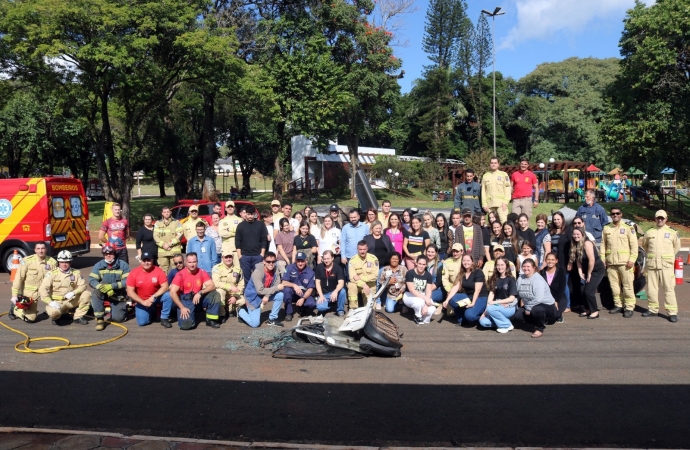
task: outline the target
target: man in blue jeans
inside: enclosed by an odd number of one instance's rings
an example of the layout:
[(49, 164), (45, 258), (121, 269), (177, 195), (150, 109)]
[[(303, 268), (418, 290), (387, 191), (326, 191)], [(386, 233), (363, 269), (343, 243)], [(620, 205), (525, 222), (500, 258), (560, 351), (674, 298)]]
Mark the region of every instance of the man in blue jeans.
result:
[(178, 324), (181, 330), (189, 330), (195, 327), (195, 309), (200, 308), (206, 309), (206, 326), (216, 329), (220, 328), (219, 320), (220, 304), (220, 297), (209, 274), (203, 270), (198, 268), (198, 258), (196, 253), (187, 253), (186, 258), (186, 268), (178, 272), (175, 276), (170, 287), (170, 295), (177, 308)]
[(331, 305), (337, 301), (337, 315), (341, 317), (344, 316), (344, 308), (347, 297), (344, 287), (345, 283), (344, 270), (338, 265), (334, 264), (334, 253), (330, 250), (325, 250), (322, 256), (322, 263), (317, 265), (315, 272), (315, 286), (317, 294), (317, 298), (316, 307), (319, 313), (324, 314), (330, 309)]
[(135, 315), (138, 326), (145, 326), (151, 323), (156, 312), (156, 305), (162, 302), (162, 309), (161, 316), (166, 318), (161, 320), (161, 324), (167, 328), (172, 327), (167, 319), (172, 305), (172, 300), (168, 295), (168, 301), (164, 303), (162, 298), (163, 294), (167, 293), (169, 285), (164, 271), (153, 264), (153, 257), (148, 253), (142, 253), (141, 260), (141, 266), (137, 267), (131, 271), (126, 284), (127, 296), (135, 302)]
[(288, 265), (282, 278), (282, 283), (284, 287), (283, 291), (286, 313), (285, 321), (290, 322), (293, 317), (293, 303), (300, 312), (300, 316), (309, 316), (317, 305), (315, 299), (312, 295), (315, 289), (315, 278), (314, 271), (307, 265), (305, 252), (296, 252), (295, 263)]
[(267, 247), (268, 239), (268, 231), (264, 223), (256, 220), (257, 213), (256, 209), (252, 204), (245, 208), (244, 220), (237, 226), (235, 237), (235, 244), (237, 257), (245, 280), (249, 280), (256, 265), (262, 262)]
[(246, 285), (244, 294), (246, 302), (246, 309), (241, 308), (238, 313), (238, 320), (245, 323), (249, 326), (255, 328), (260, 326), (261, 322), (261, 313), (264, 305), (270, 301), (274, 301), (267, 324), (271, 326), (283, 327), (284, 325), (278, 321), (278, 317), (283, 301), (283, 290), (285, 286), (281, 283), (281, 278), (283, 274), (276, 265), (276, 254), (270, 251), (265, 253), (263, 262), (257, 263), (251, 276), (248, 280)]

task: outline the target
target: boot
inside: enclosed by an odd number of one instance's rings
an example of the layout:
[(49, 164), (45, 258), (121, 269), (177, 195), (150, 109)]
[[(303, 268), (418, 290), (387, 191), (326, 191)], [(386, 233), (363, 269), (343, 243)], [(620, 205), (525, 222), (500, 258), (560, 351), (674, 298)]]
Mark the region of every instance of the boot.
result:
[(16, 320), (17, 318), (17, 317), (14, 312), (14, 308), (15, 308), (14, 304), (11, 304), (10, 309), (8, 315), (11, 321), (12, 320)]
[(206, 319), (206, 326), (216, 329), (220, 328), (220, 324), (210, 319)]
[(97, 323), (96, 328), (97, 331), (101, 331), (105, 329), (106, 328), (106, 324), (104, 320), (102, 319), (97, 319)]

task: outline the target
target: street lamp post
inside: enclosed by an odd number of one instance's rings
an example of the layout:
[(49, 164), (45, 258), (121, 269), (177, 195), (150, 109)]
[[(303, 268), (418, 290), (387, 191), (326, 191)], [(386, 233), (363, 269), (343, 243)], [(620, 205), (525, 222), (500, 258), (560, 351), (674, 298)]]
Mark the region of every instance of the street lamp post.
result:
[[(399, 176), (399, 173), (397, 172), (394, 173), (394, 175), (396, 180), (396, 184)], [(395, 191), (394, 192), (394, 198), (396, 198)]]
[[(545, 164), (540, 162), (539, 166), (542, 171), (542, 180), (544, 183), (544, 192), (545, 198), (547, 197), (548, 193), (548, 184), (546, 181), (546, 171), (544, 170), (545, 166)], [(538, 191), (537, 196), (538, 199), (540, 196)]]
[(482, 14), (485, 14), (492, 17), (492, 32), (493, 54), (493, 154), (496, 158), (496, 87), (495, 72), (496, 74), (495, 65), (496, 54), (495, 43), (495, 17), (499, 15), (504, 15), (506, 12), (499, 12), (501, 9), (501, 7), (496, 7), (493, 13), (486, 10), (481, 10)]

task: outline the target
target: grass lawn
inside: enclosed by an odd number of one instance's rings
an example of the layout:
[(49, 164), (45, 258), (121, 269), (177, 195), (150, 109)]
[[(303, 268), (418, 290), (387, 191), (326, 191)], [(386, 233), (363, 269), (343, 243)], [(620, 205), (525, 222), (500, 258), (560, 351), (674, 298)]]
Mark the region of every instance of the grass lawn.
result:
[[(380, 204), (384, 200), (390, 200), (394, 209), (417, 207), (421, 211), (428, 209), (451, 209), (454, 202), (432, 202), (430, 196), (418, 189), (413, 188), (395, 193), (382, 189), (375, 189), (374, 192)], [(131, 204), (131, 219), (132, 234), (134, 235), (141, 224), (144, 213), (150, 213), (157, 217), (163, 206), (174, 206), (174, 193), (170, 192), (166, 198), (154, 197), (133, 197)], [(657, 209), (649, 209), (636, 203), (602, 203), (603, 208), (608, 211), (613, 205), (620, 206), (626, 218), (636, 221), (645, 230), (654, 226), (654, 214)], [(331, 196), (321, 194), (313, 198), (291, 198), (287, 194), (284, 199), (292, 201), (294, 210), (303, 209), (305, 205), (315, 206), (336, 203), (340, 206), (357, 206), (357, 199), (341, 198), (335, 199)], [(90, 230), (97, 234), (103, 214), (104, 201), (89, 201)], [(546, 203), (540, 202), (533, 215), (532, 225), (537, 214), (544, 213), (548, 215), (564, 206), (576, 209), (581, 203), (571, 202), (566, 205), (562, 203)], [(269, 209), (272, 198), (272, 192), (259, 192), (247, 199), (254, 202), (259, 209)], [(678, 231), (682, 237), (690, 237), (690, 229), (684, 221), (677, 219), (670, 215), (669, 225)], [(142, 194), (153, 195), (159, 194), (157, 185), (141, 185)], [(258, 189), (263, 189), (262, 185), (253, 184)], [(270, 179), (267, 179), (267, 185), (270, 190)], [(134, 191), (136, 195), (137, 189), (135, 185)], [(217, 185), (222, 188), (222, 183)]]

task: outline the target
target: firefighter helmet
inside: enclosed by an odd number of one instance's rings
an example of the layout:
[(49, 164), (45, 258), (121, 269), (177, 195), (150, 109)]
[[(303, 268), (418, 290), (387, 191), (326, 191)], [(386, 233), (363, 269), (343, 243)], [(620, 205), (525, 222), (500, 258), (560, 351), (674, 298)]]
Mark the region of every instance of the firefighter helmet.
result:
[(35, 301), (31, 298), (23, 295), (18, 295), (17, 298), (16, 307), (19, 309), (28, 309), (28, 307)]
[(73, 258), (71, 252), (67, 250), (63, 250), (58, 253), (57, 260), (59, 262), (71, 262)]
[(102, 247), (102, 254), (110, 253), (115, 254), (115, 249), (110, 245), (107, 244)]

